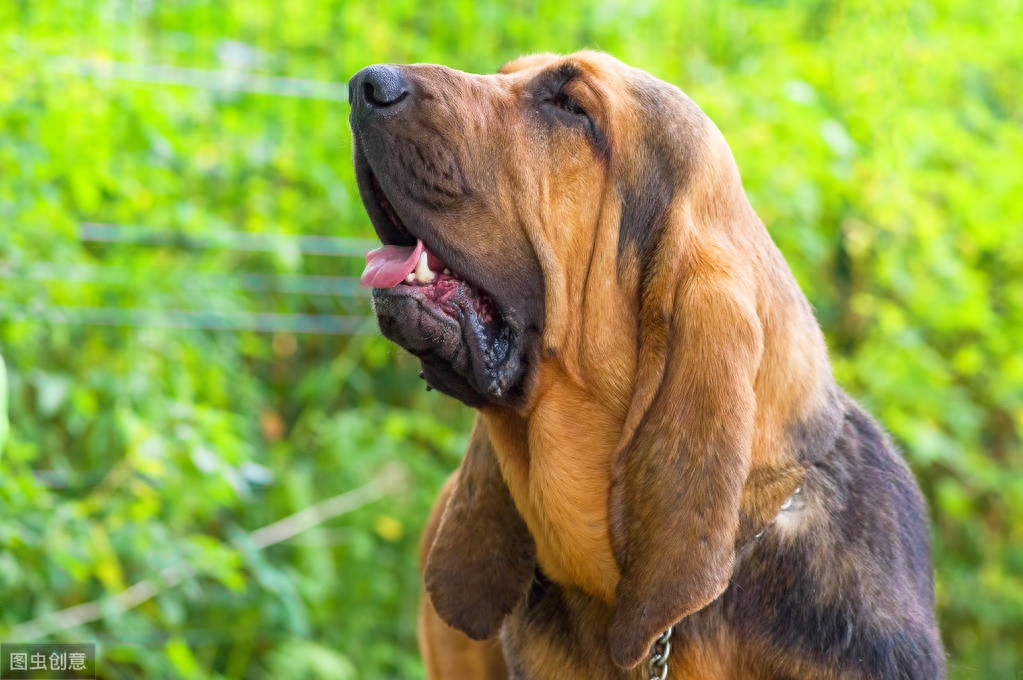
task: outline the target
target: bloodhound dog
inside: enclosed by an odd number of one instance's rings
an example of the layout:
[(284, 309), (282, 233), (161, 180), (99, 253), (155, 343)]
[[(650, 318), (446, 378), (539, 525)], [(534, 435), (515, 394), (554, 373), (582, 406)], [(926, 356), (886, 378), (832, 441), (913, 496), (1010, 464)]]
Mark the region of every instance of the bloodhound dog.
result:
[(371, 288), (381, 333), (419, 358), (426, 383), (479, 411), (466, 456), (441, 493), (423, 537), (420, 643), (430, 679), (825, 679), (935, 679), (944, 677), (944, 655), (934, 615), (934, 590), (925, 504), (905, 463), (876, 422), (836, 386), (814, 314), (745, 194), (735, 162), (719, 130), (683, 92), (601, 53), (521, 57), (493, 75), (472, 75), (435, 65), (368, 66), (349, 81), (355, 162), (360, 196), (384, 247), (369, 253), (362, 283)]

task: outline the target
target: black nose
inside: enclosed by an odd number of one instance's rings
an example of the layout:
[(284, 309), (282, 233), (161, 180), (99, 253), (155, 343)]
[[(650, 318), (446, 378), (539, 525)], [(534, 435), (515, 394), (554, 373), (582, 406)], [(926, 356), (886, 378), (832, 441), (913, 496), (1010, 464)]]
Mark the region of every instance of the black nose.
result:
[(408, 80), (399, 68), (388, 65), (372, 65), (361, 70), (353, 76), (349, 82), (349, 103), (356, 109), (364, 109), (381, 112), (394, 107), (406, 99), (410, 92), (410, 85)]

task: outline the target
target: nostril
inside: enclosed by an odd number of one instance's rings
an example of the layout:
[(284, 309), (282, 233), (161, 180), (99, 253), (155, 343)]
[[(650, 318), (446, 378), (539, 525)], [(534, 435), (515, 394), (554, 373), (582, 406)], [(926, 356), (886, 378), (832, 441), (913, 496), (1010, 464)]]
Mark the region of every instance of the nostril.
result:
[(409, 82), (401, 69), (392, 66), (382, 65), (376, 65), (365, 68), (356, 76), (356, 81), (359, 85), (359, 95), (363, 102), (371, 108), (380, 109), (394, 106), (406, 98), (410, 91)]
[(365, 82), (363, 85), (363, 94), (364, 100), (372, 105), (378, 104), (376, 96), (374, 84), (371, 82)]
[(403, 89), (399, 91), (389, 90), (382, 88), (378, 89), (377, 83), (372, 82), (366, 82), (363, 87), (365, 99), (370, 105), (381, 108), (395, 105), (407, 96), (408, 91)]

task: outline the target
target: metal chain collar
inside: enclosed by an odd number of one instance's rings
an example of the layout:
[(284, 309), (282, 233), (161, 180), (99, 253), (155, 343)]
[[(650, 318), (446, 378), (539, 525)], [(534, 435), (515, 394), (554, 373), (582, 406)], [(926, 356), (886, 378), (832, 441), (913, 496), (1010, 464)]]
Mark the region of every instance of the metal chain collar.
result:
[(670, 639), (672, 635), (674, 626), (671, 626), (660, 635), (652, 645), (648, 666), (650, 674), (650, 680), (666, 680), (668, 672), (668, 660), (671, 650), (671, 644)]
[[(668, 672), (668, 660), (671, 650), (671, 644), (670, 639), (673, 633), (674, 626), (671, 626), (660, 635), (652, 645), (648, 665), (650, 676), (649, 680), (666, 680)], [(800, 484), (794, 491), (781, 505), (779, 514), (795, 509), (802, 506), (801, 501), (802, 488)], [(774, 523), (774, 518), (762, 529), (755, 534), (753, 541), (761, 538), (770, 526)]]

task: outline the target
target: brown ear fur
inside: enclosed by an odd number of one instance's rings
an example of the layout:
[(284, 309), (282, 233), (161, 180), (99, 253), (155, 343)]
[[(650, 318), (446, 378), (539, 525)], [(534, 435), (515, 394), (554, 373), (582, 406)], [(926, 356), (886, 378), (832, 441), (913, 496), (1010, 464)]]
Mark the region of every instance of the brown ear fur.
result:
[(447, 623), (477, 640), (488, 638), (497, 632), (502, 622), (524, 595), (535, 571), (535, 545), (514, 505), (497, 463), (485, 426), (478, 418), (471, 439), (427, 559), (424, 571), (424, 584), (437, 612)]
[(681, 140), (692, 145), (694, 176), (668, 183), (686, 187), (668, 204), (661, 233), (644, 268), (640, 322), (639, 368), (621, 442), (613, 464), (609, 509), (611, 540), (621, 569), (609, 635), (611, 657), (620, 667), (631, 668), (646, 656), (653, 640), (669, 626), (707, 605), (725, 590), (732, 570), (743, 488), (750, 469), (757, 406), (754, 386), (764, 346), (763, 330), (757, 315), (756, 283), (743, 252), (747, 221), (757, 221), (745, 198), (730, 153), (711, 123), (695, 122), (696, 140)]

